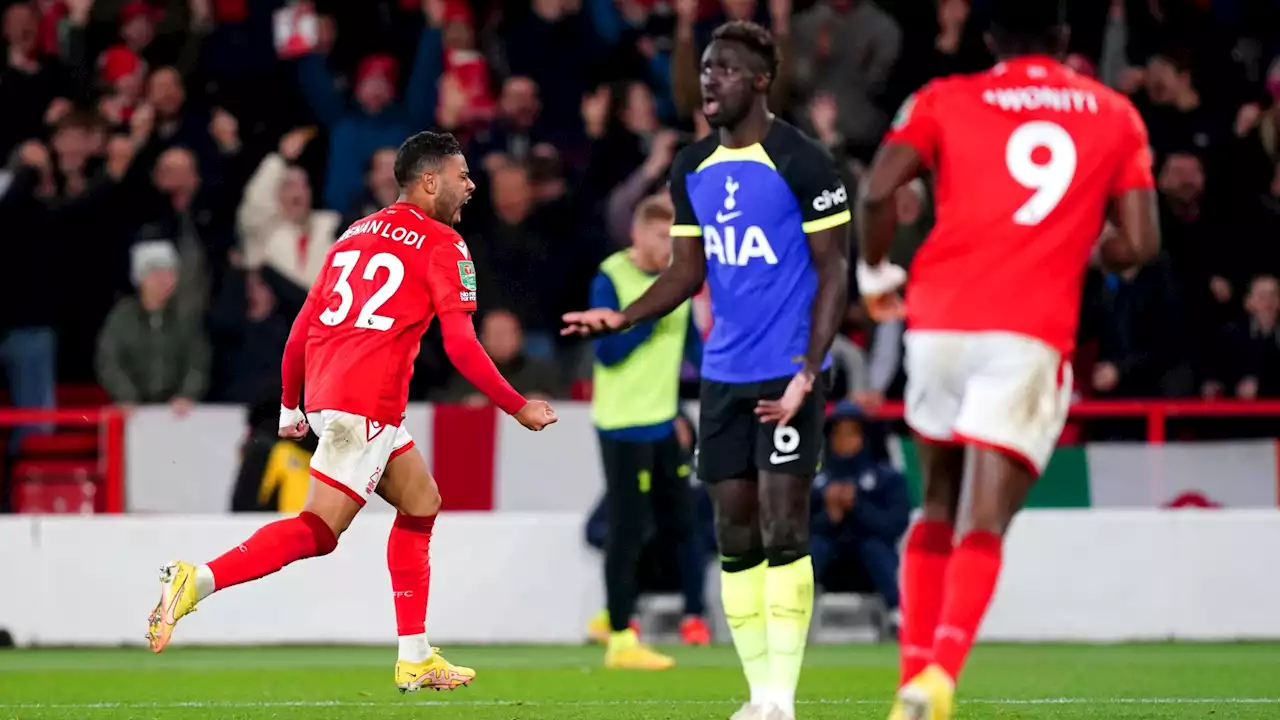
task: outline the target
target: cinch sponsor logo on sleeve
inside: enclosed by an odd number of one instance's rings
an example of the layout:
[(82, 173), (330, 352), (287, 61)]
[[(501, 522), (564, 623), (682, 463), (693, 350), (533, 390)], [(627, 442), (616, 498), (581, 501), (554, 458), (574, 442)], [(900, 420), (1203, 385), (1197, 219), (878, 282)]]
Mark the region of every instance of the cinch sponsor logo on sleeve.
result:
[(812, 207), (819, 212), (825, 212), (847, 202), (848, 198), (846, 189), (842, 184), (834, 190), (825, 190), (812, 201)]

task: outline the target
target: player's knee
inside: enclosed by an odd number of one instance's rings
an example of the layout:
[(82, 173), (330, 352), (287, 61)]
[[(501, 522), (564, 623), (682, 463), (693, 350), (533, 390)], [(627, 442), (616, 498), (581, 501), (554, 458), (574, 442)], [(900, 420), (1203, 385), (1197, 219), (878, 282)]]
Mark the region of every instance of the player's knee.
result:
[(298, 517), (311, 533), (315, 549), (314, 556), (323, 556), (332, 553), (336, 548), (340, 534), (345, 528), (336, 529), (332, 526), (331, 521), (313, 512), (303, 511)]
[(779, 566), (791, 564), (809, 554), (809, 535), (808, 518), (781, 517), (770, 519), (762, 529), (766, 558), (771, 566)]
[(438, 490), (432, 485), (410, 494), (397, 508), (402, 514), (418, 517), (431, 517), (437, 515), (442, 505), (442, 499)]
[(736, 522), (719, 514), (716, 519), (716, 539), (721, 555), (727, 558), (742, 558), (753, 557), (758, 554), (763, 558), (759, 532), (754, 523), (746, 523)]

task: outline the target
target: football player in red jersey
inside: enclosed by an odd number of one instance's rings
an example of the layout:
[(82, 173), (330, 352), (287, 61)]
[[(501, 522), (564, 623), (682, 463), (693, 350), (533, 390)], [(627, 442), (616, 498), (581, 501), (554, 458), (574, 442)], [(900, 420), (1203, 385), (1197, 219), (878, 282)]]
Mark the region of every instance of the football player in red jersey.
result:
[[(857, 271), (859, 288), (874, 316), (906, 314), (906, 421), (918, 438), (925, 485), (921, 516), (908, 535), (903, 566), (902, 676), (893, 720), (948, 720), (953, 714), (954, 686), (996, 587), (1005, 531), (1050, 457), (1066, 420), (1071, 390), (1070, 354), (1073, 350), (1084, 273), (1096, 245), (1103, 262), (1114, 269), (1144, 262), (1157, 253), (1159, 240), (1150, 153), (1144, 124), (1127, 98), (1061, 65), (1067, 33), (1059, 1), (996, 0), (988, 42), (1002, 61), (990, 71), (934, 81), (906, 101), (864, 184), (858, 213), (862, 255)], [(905, 302), (896, 294), (907, 273), (885, 261), (896, 223), (893, 193), (925, 170), (936, 182), (937, 224), (911, 264)]]
[[(162, 569), (162, 598), (150, 619), (149, 640), (155, 653), (166, 647), (176, 623), (210, 593), (272, 574), (291, 562), (332, 552), (341, 534), (374, 492), (399, 510), (388, 543), (387, 561), (392, 581), (400, 647), (394, 678), (401, 691), (454, 689), (473, 680), (474, 670), (449, 664), (428, 644), (425, 628), (430, 574), (429, 543), (440, 500), (438, 488), (402, 423), (413, 365), (423, 335), (435, 315), (440, 317), (446, 352), (462, 375), (529, 430), (539, 431), (557, 419), (547, 402), (525, 400), (504, 380), (476, 338), (471, 317), (476, 308), (476, 277), (467, 245), (452, 227), (475, 188), (459, 145), (451, 135), (423, 132), (408, 138), (398, 151), (394, 170), (402, 191), (399, 202), (353, 224), (335, 243), (292, 328), (282, 363), (283, 392), (279, 428), (282, 437), (302, 437), (313, 426), (320, 440), (311, 461), (312, 493), (301, 515), (268, 524), (242, 544), (204, 566), (175, 561)], [(298, 404), (305, 375), (307, 416)]]

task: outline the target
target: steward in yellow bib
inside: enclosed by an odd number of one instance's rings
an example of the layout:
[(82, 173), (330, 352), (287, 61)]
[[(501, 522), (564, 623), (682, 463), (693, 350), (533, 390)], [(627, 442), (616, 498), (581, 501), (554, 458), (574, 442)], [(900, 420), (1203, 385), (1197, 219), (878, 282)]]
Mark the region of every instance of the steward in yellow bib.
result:
[[(594, 340), (593, 420), (598, 432), (606, 484), (606, 509), (609, 529), (605, 547), (605, 579), (610, 632), (605, 664), (610, 667), (656, 669), (669, 667), (674, 661), (640, 644), (631, 624), (638, 593), (638, 567), (647, 532), (671, 533), (680, 542), (691, 532), (692, 514), (689, 473), (675, 431), (682, 363), (687, 359), (700, 365), (702, 340), (692, 321), (691, 304), (688, 300), (666, 316), (639, 324), (625, 332)], [(664, 194), (642, 200), (635, 212), (631, 232), (632, 246), (606, 258), (592, 284), (590, 306), (621, 309), (643, 294), (671, 262), (670, 228), (675, 215), (670, 201)]]

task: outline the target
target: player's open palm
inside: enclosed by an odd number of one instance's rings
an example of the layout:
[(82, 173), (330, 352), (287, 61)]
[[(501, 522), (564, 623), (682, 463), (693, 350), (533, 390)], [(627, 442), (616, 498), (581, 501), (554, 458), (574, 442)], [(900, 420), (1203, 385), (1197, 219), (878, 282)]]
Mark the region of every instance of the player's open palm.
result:
[(514, 416), (519, 423), (526, 428), (533, 431), (541, 431), (547, 426), (555, 423), (558, 419), (553, 408), (547, 402), (540, 400), (529, 400)]
[(626, 324), (626, 318), (621, 312), (607, 308), (596, 308), (584, 311), (567, 313), (561, 317), (566, 327), (562, 329), (561, 334), (565, 336), (574, 335), (585, 337), (608, 334), (623, 329)]
[(762, 400), (758, 401), (755, 413), (763, 422), (776, 423), (783, 426), (787, 425), (800, 409), (813, 386), (814, 378), (808, 371), (801, 371), (794, 376), (788, 384), (781, 397), (776, 400)]

